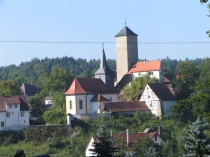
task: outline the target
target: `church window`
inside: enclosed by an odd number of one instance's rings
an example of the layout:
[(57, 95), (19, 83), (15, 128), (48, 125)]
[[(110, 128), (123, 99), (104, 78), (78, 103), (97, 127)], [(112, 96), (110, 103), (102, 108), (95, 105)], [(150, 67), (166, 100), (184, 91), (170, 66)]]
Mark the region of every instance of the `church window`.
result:
[(70, 99), (69, 104), (71, 110), (72, 108), (72, 101)]
[(83, 101), (81, 100), (79, 100), (79, 109), (83, 109)]

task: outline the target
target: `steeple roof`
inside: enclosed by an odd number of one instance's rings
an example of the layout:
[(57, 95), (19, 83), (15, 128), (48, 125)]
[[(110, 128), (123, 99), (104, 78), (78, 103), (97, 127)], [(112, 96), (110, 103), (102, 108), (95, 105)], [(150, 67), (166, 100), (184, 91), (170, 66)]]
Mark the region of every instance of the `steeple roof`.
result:
[(114, 72), (108, 67), (105, 54), (104, 50), (103, 48), (102, 55), (100, 64), (100, 68), (94, 73), (97, 74), (112, 73)]
[(126, 26), (114, 37), (127, 36), (139, 36), (136, 34)]

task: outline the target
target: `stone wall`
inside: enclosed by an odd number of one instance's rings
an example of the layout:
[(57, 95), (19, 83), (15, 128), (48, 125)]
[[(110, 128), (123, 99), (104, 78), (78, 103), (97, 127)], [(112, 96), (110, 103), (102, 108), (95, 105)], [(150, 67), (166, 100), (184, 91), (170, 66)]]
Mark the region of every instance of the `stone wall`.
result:
[(45, 141), (50, 138), (57, 135), (65, 137), (70, 137), (74, 132), (70, 125), (33, 125), (35, 126), (30, 126), (26, 127), (26, 133), (25, 137), (26, 141)]

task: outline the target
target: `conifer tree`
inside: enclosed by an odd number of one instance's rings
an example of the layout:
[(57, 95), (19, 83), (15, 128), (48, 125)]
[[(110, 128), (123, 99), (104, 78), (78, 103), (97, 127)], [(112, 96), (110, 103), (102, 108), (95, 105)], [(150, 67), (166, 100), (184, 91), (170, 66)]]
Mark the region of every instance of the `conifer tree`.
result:
[(184, 156), (187, 157), (202, 157), (205, 155), (210, 155), (210, 140), (206, 138), (206, 135), (204, 134), (204, 130), (208, 128), (208, 123), (204, 123), (202, 119), (202, 117), (198, 117), (196, 121), (191, 125), (189, 130), (186, 130), (186, 134), (187, 132), (188, 136), (183, 136), (184, 147), (188, 154)]
[(112, 139), (112, 137), (108, 136), (107, 135), (108, 132), (107, 127), (103, 122), (102, 120), (102, 122), (99, 126), (98, 130), (96, 130), (96, 133), (97, 141), (92, 143), (93, 149), (90, 149), (88, 150), (93, 152), (93, 155), (97, 155), (99, 157), (112, 157), (115, 151), (116, 152), (117, 152), (117, 148), (113, 146), (114, 142)]

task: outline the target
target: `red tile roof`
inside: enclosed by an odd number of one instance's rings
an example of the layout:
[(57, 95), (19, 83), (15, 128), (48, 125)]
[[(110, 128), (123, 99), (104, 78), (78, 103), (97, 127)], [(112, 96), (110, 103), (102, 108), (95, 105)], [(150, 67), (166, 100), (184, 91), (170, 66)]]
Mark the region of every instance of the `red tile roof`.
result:
[(21, 96), (0, 96), (0, 112), (6, 112), (6, 103), (7, 105), (10, 104), (20, 104), (20, 111), (29, 111), (29, 107), (27, 99), (27, 96), (23, 95)]
[(110, 101), (110, 100), (104, 97), (100, 94), (95, 94), (94, 97), (89, 101), (92, 102), (103, 102)]
[(142, 111), (150, 111), (150, 110), (147, 106), (144, 101), (139, 101), (135, 102), (110, 102), (104, 103), (105, 107), (106, 108), (111, 112), (127, 112)]
[(127, 73), (128, 74), (134, 73), (136, 72), (140, 72), (155, 71), (159, 71), (161, 67), (161, 60), (154, 60), (156, 61), (151, 61), (139, 62), (135, 63)]
[(4, 97), (6, 104), (20, 104), (20, 100), (18, 96), (7, 96), (9, 97)]
[(69, 89), (65, 92), (65, 95), (69, 95), (82, 94), (90, 94), (107, 93), (118, 93), (118, 91), (113, 87), (106, 87), (106, 86), (102, 80), (100, 79), (81, 78), (75, 78)]

